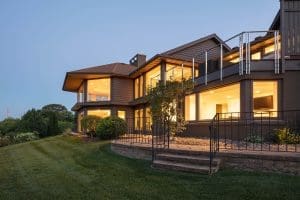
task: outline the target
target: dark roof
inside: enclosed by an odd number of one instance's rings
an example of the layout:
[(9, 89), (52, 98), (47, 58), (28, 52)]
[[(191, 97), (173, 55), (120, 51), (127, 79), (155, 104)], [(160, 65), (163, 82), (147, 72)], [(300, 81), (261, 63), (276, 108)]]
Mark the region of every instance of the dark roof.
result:
[[(181, 51), (186, 49), (203, 42), (208, 40), (213, 39), (218, 43), (224, 43), (223, 40), (214, 33), (196, 40), (193, 41), (177, 47), (169, 50), (162, 53), (160, 54), (163, 55), (172, 55), (177, 53)], [(225, 44), (225, 46), (229, 51), (230, 49), (230, 47)], [(197, 53), (198, 52), (195, 52), (195, 56)]]
[(69, 72), (67, 73), (87, 73), (92, 74), (97, 73), (104, 74), (117, 75), (126, 76), (136, 69), (136, 67), (132, 65), (123, 63), (113, 63), (109, 64), (86, 68)]
[(279, 30), (280, 28), (280, 10), (279, 10), (276, 15), (269, 29), (270, 30)]

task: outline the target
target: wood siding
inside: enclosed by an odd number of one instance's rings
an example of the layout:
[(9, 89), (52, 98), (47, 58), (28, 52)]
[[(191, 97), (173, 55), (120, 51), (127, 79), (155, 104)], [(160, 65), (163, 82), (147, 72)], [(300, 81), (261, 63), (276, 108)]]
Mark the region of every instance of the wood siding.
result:
[(111, 79), (111, 101), (115, 103), (116, 104), (120, 103), (121, 104), (127, 103), (133, 100), (133, 96), (134, 92), (133, 87), (133, 79), (114, 77), (112, 78)]

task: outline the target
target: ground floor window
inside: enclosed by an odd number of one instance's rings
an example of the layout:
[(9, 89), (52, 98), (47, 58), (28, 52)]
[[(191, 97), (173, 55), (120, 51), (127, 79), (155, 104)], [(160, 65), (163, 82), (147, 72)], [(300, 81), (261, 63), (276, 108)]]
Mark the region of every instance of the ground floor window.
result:
[(137, 109), (139, 110), (135, 110), (134, 116), (135, 120), (135, 129), (137, 130), (141, 130), (143, 126), (143, 120), (144, 122), (143, 117), (143, 109)]
[(146, 130), (151, 130), (152, 121), (151, 110), (150, 112), (150, 107), (147, 107), (146, 110), (146, 116), (145, 120), (146, 126)]
[(125, 120), (126, 116), (126, 111), (122, 110), (118, 110), (117, 112), (117, 116), (122, 119)]
[(94, 110), (88, 110), (87, 115), (92, 115), (97, 116), (103, 118), (109, 117), (111, 114), (111, 110), (107, 109), (98, 109)]
[(238, 112), (240, 112), (240, 85), (239, 83), (220, 88), (214, 89), (204, 92), (200, 92), (199, 104), (200, 109), (199, 112), (200, 120), (212, 119), (216, 113)]
[(253, 84), (253, 107), (254, 115), (255, 117), (268, 116), (275, 117), (278, 115), (275, 111), (277, 111), (278, 107), (278, 86), (277, 81), (254, 81)]
[(78, 111), (77, 120), (77, 130), (78, 132), (82, 132), (83, 131), (81, 125), (81, 120), (83, 119), (84, 113), (83, 111), (79, 112)]
[(196, 120), (196, 94), (191, 94), (193, 95), (189, 95), (185, 97), (185, 120), (187, 121)]

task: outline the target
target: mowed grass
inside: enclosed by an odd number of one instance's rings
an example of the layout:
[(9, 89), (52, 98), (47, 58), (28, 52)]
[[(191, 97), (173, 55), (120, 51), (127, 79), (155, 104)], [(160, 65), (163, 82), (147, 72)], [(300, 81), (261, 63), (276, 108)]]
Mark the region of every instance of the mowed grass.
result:
[(300, 199), (300, 177), (274, 174), (225, 170), (221, 171), (213, 176), (174, 172), (165, 172), (150, 168), (150, 162), (122, 157), (111, 152), (109, 142), (84, 142), (74, 137), (68, 136), (58, 136), (37, 141), (0, 148), (0, 199), (273, 199)]

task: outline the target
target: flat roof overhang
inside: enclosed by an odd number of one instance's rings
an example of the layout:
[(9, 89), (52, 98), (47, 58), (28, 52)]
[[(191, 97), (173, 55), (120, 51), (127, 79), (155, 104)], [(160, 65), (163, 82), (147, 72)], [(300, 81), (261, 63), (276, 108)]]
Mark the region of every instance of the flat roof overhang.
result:
[(101, 78), (118, 77), (127, 77), (128, 79), (128, 76), (124, 76), (120, 75), (104, 73), (93, 73), (75, 72), (67, 72), (65, 78), (62, 90), (72, 92), (77, 92), (83, 81), (83, 80), (88, 79), (97, 79)]

